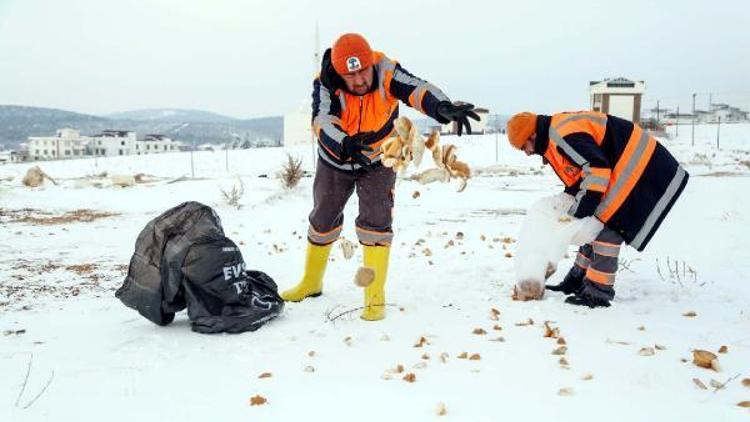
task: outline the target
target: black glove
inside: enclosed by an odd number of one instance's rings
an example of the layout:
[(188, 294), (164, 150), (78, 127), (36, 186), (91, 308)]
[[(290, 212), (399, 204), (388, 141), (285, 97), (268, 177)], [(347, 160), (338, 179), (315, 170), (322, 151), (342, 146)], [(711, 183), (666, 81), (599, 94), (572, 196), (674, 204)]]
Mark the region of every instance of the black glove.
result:
[(362, 166), (367, 166), (371, 164), (371, 159), (363, 152), (371, 152), (374, 150), (366, 144), (374, 142), (376, 134), (373, 132), (365, 132), (345, 137), (342, 143), (342, 159), (346, 160), (350, 158)]
[(437, 114), (446, 120), (450, 121), (454, 121), (458, 123), (458, 136), (462, 135), (464, 125), (466, 128), (466, 133), (471, 135), (471, 127), (468, 118), (470, 117), (476, 121), (480, 120), (479, 116), (473, 111), (474, 107), (472, 104), (464, 103), (466, 104), (456, 105), (447, 101), (443, 101), (438, 104), (437, 109)]

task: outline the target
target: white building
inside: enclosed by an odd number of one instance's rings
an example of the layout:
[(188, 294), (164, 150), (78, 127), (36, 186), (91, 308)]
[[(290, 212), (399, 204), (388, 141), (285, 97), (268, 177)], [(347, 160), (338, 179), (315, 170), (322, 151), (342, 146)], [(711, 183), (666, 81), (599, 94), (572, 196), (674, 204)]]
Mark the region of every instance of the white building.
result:
[(149, 134), (142, 140), (136, 140), (134, 151), (130, 152), (138, 155), (142, 155), (179, 151), (179, 143), (164, 135), (156, 134)]
[(41, 160), (56, 159), (77, 158), (86, 155), (87, 146), (91, 139), (85, 136), (81, 136), (78, 130), (67, 128), (57, 130), (56, 136), (50, 137), (29, 137), (27, 143), (28, 153), (30, 160)]
[(645, 83), (642, 81), (635, 81), (620, 77), (615, 79), (606, 79), (602, 81), (591, 81), (589, 86), (591, 110), (605, 113), (619, 117), (637, 123), (640, 121), (642, 97), (645, 90)]
[(710, 112), (703, 116), (706, 121), (713, 122), (721, 121), (722, 122), (737, 122), (748, 121), (749, 117), (749, 113), (741, 110), (737, 107), (734, 107), (727, 104), (717, 103), (712, 103), (710, 107)]
[(286, 148), (301, 145), (311, 145), (314, 141), (314, 135), (312, 129), (312, 111), (311, 100), (306, 100), (301, 102), (298, 108), (284, 115), (283, 122), (283, 146)]
[[(717, 103), (712, 103), (709, 111), (703, 110), (696, 110), (695, 114), (689, 113), (682, 113), (678, 114), (669, 110), (661, 109), (667, 113), (662, 114), (662, 120), (668, 124), (692, 124), (694, 120), (697, 123), (716, 123), (720, 121), (723, 123), (750, 122), (750, 113), (744, 111), (739, 108), (727, 104)], [(651, 117), (654, 117), (653, 112)]]
[(136, 149), (136, 134), (130, 131), (112, 130), (106, 130), (101, 133), (92, 137), (89, 143), (89, 154), (97, 156), (118, 156), (134, 154)]
[[(486, 132), (489, 115), (489, 110), (485, 108), (475, 108), (473, 111), (481, 118), (478, 122), (472, 119), (469, 119), (472, 134), (483, 134)], [(451, 122), (443, 125), (440, 128), (441, 135), (454, 135), (458, 133), (458, 124), (455, 122)]]

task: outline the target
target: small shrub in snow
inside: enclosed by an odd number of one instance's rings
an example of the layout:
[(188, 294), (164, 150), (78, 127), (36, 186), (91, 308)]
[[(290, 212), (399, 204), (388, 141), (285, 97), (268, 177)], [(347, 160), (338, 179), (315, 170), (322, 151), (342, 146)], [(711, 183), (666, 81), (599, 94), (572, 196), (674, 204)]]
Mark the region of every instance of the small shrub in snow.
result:
[(283, 164), (282, 169), (279, 173), (279, 177), (284, 188), (290, 190), (296, 187), (303, 176), (304, 172), (302, 168), (302, 160), (294, 157), (287, 153), (286, 155), (287, 159), (285, 163)]
[(232, 186), (231, 190), (227, 191), (220, 188), (224, 201), (229, 205), (239, 210), (243, 206), (239, 203), (245, 193), (244, 184), (239, 176), (238, 179), (239, 183)]

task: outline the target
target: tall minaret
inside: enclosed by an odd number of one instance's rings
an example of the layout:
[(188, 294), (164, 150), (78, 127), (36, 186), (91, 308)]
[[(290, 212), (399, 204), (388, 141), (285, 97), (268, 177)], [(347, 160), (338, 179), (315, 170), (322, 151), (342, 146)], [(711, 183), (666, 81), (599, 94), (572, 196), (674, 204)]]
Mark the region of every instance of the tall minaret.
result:
[[(313, 75), (316, 75), (320, 68), (321, 59), (320, 54), (320, 45), (319, 26), (319, 22), (316, 16), (315, 25), (315, 34), (314, 39), (315, 41), (313, 59)], [(315, 172), (316, 166), (315, 164), (317, 156), (316, 151), (316, 143), (315, 133), (311, 128), (311, 135), (312, 157), (311, 166), (312, 172)]]
[(315, 41), (313, 61), (313, 65), (314, 73), (318, 72), (321, 60), (320, 53), (320, 45), (319, 26), (319, 22), (316, 17), (315, 26)]

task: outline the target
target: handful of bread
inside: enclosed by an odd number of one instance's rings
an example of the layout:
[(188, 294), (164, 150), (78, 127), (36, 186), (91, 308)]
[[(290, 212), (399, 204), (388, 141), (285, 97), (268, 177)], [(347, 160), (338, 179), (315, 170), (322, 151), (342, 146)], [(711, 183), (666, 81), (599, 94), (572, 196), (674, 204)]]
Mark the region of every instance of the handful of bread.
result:
[(439, 144), (440, 133), (434, 130), (426, 139), (420, 134), (418, 129), (408, 118), (401, 116), (395, 120), (394, 124), (396, 131), (396, 135), (387, 139), (381, 146), (383, 165), (403, 175), (410, 164), (414, 163), (415, 167), (420, 167), (425, 151), (430, 151), (436, 167), (429, 169), (410, 177), (409, 180), (415, 180), (422, 184), (426, 184), (438, 181), (446, 183), (455, 178), (459, 180), (459, 192), (464, 190), (471, 175), (469, 165), (456, 159), (456, 146), (449, 144), (443, 146)]

